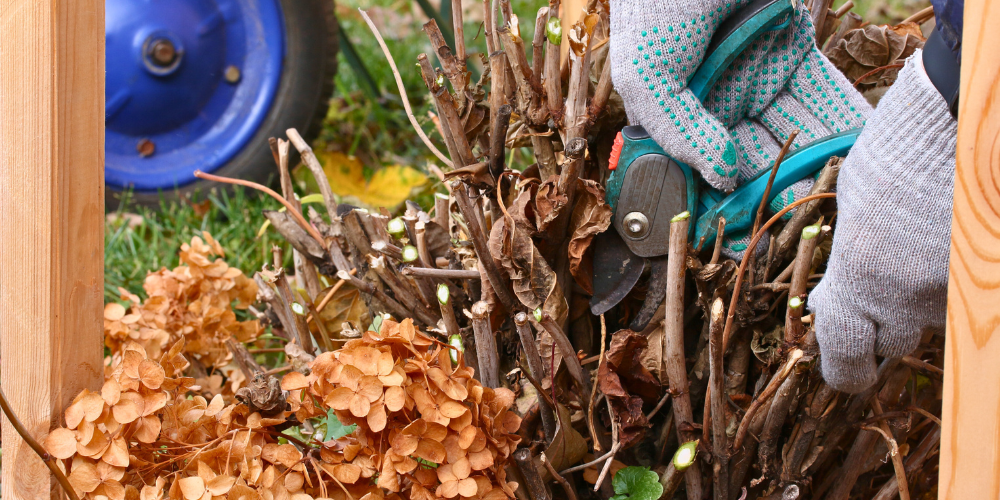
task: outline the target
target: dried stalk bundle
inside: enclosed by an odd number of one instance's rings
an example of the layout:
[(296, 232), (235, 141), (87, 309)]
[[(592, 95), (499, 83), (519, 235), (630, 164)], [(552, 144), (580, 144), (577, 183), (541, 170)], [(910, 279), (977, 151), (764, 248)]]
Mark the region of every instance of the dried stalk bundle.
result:
[[(433, 208), (408, 202), (401, 213), (338, 204), (316, 157), (294, 129), (272, 143), (282, 194), (249, 182), (199, 176), (256, 187), (279, 200), (285, 209), (262, 214), (294, 250), (289, 261), (276, 247), (273, 264), (247, 278), (221, 261), (221, 248), (207, 235), (182, 248), (182, 267), (149, 275), (146, 301), (123, 291), (132, 311), (113, 303), (105, 311), (106, 339), (112, 354), (104, 389), (79, 396), (44, 445), (68, 472), (68, 481), (80, 498), (195, 498), (481, 499), (703, 498), (922, 498), (935, 488), (942, 338), (929, 336), (912, 357), (883, 361), (877, 386), (853, 397), (833, 391), (819, 377), (814, 331), (804, 306), (829, 253), (839, 158), (822, 171), (812, 193), (766, 221), (759, 213), (751, 249), (767, 230), (776, 235), (767, 258), (724, 260), (717, 246), (696, 251), (686, 240), (689, 218), (672, 220), (666, 284), (641, 285), (604, 318), (590, 315), (592, 241), (611, 224), (604, 189), (608, 152), (625, 118), (611, 84), (608, 59), (609, 13), (606, 1), (588, 1), (581, 20), (561, 38), (558, 0), (538, 10), (533, 40), (524, 40), (508, 0), (483, 0), (485, 75), (476, 83), (467, 69), (465, 41), (449, 48), (434, 20), (423, 26), (440, 69), (424, 54), (417, 61), (439, 119), (445, 155), (422, 133), (422, 138), (447, 167), (448, 194), (435, 197)], [(829, 51), (860, 36), (861, 22), (829, 9), (830, 0), (813, 0), (814, 18)], [(296, 147), (323, 194), (324, 210), (303, 213), (287, 171), (290, 147)], [(645, 332), (614, 328), (630, 322), (648, 292), (667, 297)], [(508, 169), (511, 148), (529, 148), (535, 163), (520, 171)], [(455, 36), (463, 38), (461, 2), (454, 2)], [(239, 322), (233, 307), (248, 310), (256, 319)]]

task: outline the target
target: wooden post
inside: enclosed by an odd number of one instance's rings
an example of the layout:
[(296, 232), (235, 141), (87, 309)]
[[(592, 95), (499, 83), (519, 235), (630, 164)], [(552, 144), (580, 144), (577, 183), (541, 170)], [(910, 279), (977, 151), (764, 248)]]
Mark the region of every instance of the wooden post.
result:
[[(62, 421), (62, 410), (82, 388), (99, 389), (103, 379), (102, 360), (104, 165), (104, 0), (1, 0), (0, 9), (0, 97), (0, 324), (3, 356), (0, 379), (15, 413), (37, 440), (42, 441), (52, 425)], [(3, 419), (3, 500), (46, 498), (50, 493), (50, 475), (48, 469)]]
[(965, 7), (955, 186), (950, 259), (946, 356), (940, 471), (939, 498), (949, 500), (1000, 498), (1000, 346), (1000, 188), (1000, 59), (996, 56), (1000, 50), (1000, 2), (989, 0), (966, 0)]

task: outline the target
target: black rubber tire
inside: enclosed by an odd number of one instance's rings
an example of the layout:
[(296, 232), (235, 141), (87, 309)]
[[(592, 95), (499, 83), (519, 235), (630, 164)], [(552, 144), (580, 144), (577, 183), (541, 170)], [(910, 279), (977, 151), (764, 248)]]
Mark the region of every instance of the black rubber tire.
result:
[[(245, 179), (265, 183), (277, 179), (277, 169), (267, 140), (271, 137), (285, 138), (285, 130), (295, 127), (309, 142), (320, 132), (334, 88), (339, 46), (337, 21), (334, 12), (334, 0), (281, 0), (285, 23), (286, 49), (280, 84), (270, 111), (259, 129), (242, 151), (225, 165), (213, 172), (218, 175)], [(152, 206), (159, 205), (161, 198), (172, 199), (188, 196), (196, 192), (206, 195), (212, 188), (221, 187), (218, 183), (198, 181), (170, 191), (154, 192), (132, 191), (128, 202)], [(106, 207), (117, 208), (122, 198), (122, 191), (106, 186)]]

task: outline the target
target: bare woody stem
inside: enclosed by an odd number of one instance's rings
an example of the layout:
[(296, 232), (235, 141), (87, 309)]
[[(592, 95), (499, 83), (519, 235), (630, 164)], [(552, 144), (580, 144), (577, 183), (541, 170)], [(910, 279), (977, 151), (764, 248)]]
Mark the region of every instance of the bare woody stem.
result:
[(547, 313), (543, 312), (540, 324), (546, 329), (553, 341), (553, 342), (563, 356), (563, 360), (570, 374), (580, 385), (584, 393), (590, 393), (591, 382), (589, 373), (583, 369), (575, 350), (568, 338), (552, 317)]
[(493, 389), (500, 387), (499, 358), (495, 339), (490, 325), (488, 304), (484, 301), (478, 301), (471, 307), (472, 322), (475, 338), (476, 348), (480, 370), (479, 377), (484, 386)]
[[(535, 336), (531, 329), (527, 314), (522, 311), (515, 315), (514, 320), (521, 344), (523, 352), (532, 376), (537, 380), (543, 380), (545, 372), (543, 363), (538, 350)], [(540, 405), (540, 412), (546, 441), (551, 442), (555, 435), (557, 425), (553, 410), (546, 402), (542, 401)]]
[(250, 181), (239, 179), (229, 178), (206, 173), (199, 170), (194, 173), (196, 177), (210, 181), (245, 186), (265, 193), (279, 201), (296, 220), (296, 222), (321, 244), (323, 248), (328, 248), (324, 239), (314, 227), (307, 222), (299, 211), (287, 200), (271, 189), (261, 184)]
[[(695, 440), (699, 437), (693, 432), (693, 417), (684, 352), (684, 304), (685, 264), (687, 248), (687, 239), (690, 217), (675, 217), (670, 223), (670, 237), (667, 258), (667, 277), (665, 307), (665, 321), (664, 364), (671, 391), (675, 394), (672, 406), (679, 442), (687, 442)], [(696, 462), (685, 473), (688, 500), (701, 500), (702, 496), (701, 474)]]
[(807, 226), (802, 232), (791, 278), (785, 320), (785, 342), (791, 344), (797, 344), (805, 333), (801, 319), (804, 306), (802, 302), (806, 293), (810, 269), (812, 265), (813, 256), (819, 239), (819, 226)]
[(314, 153), (312, 149), (295, 128), (286, 129), (286, 134), (292, 143), (299, 152), (304, 162), (316, 181), (322, 195), (331, 222), (336, 219), (336, 212), (338, 206), (328, 179), (324, 170)]
[(21, 437), (42, 460), (56, 478), (58, 482), (67, 495), (72, 500), (79, 500), (75, 490), (64, 473), (57, 465), (58, 460), (46, 451), (30, 434), (12, 410), (6, 397), (1, 388), (0, 390), (0, 407), (5, 415), (16, 431)]
[(552, 497), (545, 482), (542, 479), (534, 462), (530, 448), (518, 448), (511, 455), (518, 469), (525, 481), (531, 497), (534, 500), (550, 500)]
[(480, 280), (482, 275), (476, 270), (452, 269), (437, 269), (417, 267), (404, 267), (401, 273), (406, 276), (452, 279), (463, 279)]
[(473, 245), (493, 289), (499, 299), (506, 309), (512, 312), (517, 310), (518, 302), (513, 296), (489, 250), (487, 236), (481, 226), (477, 208), (468, 195), (463, 184), (455, 181), (452, 185), (456, 202), (468, 228)]
[[(724, 352), (729, 343), (734, 322), (736, 306), (737, 302), (742, 294), (741, 289), (744, 274), (748, 265), (750, 256), (754, 252), (746, 252), (740, 266), (737, 271), (734, 289), (728, 311), (724, 333), (724, 342), (723, 346)], [(790, 204), (770, 218), (754, 235), (747, 248), (754, 248), (759, 241), (765, 231), (778, 221), (782, 216), (800, 205), (817, 199), (826, 198), (835, 198), (837, 194), (831, 193), (824, 193), (805, 197)]]
[(716, 459), (713, 465), (714, 495), (716, 500), (729, 500), (729, 461), (730, 455), (726, 430), (728, 422), (726, 410), (726, 401), (728, 394), (725, 389), (725, 375), (723, 353), (722, 349), (724, 321), (724, 307), (723, 300), (720, 296), (712, 303), (709, 331), (710, 387), (712, 431), (713, 444), (712, 449)]
[(733, 453), (740, 450), (754, 416), (779, 388), (787, 377), (790, 375), (796, 363), (802, 358), (804, 353), (798, 349), (794, 349), (782, 369), (772, 377), (765, 389), (754, 400), (741, 421), (734, 439), (732, 446)]

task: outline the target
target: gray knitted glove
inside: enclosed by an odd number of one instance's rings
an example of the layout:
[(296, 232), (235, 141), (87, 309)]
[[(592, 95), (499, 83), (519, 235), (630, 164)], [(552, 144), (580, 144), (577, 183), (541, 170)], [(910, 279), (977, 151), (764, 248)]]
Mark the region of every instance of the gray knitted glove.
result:
[(957, 125), (944, 101), (920, 67), (920, 51), (915, 52), (900, 72), (898, 80), (886, 93), (842, 167), (838, 183), (838, 219), (829, 263), (824, 277), (808, 298), (809, 308), (815, 313), (823, 376), (832, 387), (849, 392), (859, 392), (876, 382), (876, 356), (901, 357), (916, 348), (925, 329), (943, 329), (945, 323), (951, 215), (957, 134)]

